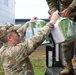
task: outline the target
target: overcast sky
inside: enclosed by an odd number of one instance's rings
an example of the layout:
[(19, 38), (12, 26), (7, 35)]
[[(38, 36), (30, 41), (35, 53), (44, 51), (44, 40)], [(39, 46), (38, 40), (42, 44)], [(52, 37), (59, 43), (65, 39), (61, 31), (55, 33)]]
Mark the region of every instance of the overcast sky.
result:
[(48, 11), (48, 7), (46, 1), (47, 0), (15, 0), (16, 3), (15, 8), (15, 18), (25, 19), (26, 18), (32, 18), (33, 16), (37, 16), (39, 18), (48, 18), (48, 14), (49, 16)]

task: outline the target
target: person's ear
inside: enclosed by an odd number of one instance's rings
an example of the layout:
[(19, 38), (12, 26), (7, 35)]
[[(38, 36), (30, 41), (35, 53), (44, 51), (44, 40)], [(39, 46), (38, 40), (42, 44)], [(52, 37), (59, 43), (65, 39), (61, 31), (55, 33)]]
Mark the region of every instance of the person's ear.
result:
[(7, 36), (9, 37), (6, 39), (11, 40), (12, 39), (11, 36)]

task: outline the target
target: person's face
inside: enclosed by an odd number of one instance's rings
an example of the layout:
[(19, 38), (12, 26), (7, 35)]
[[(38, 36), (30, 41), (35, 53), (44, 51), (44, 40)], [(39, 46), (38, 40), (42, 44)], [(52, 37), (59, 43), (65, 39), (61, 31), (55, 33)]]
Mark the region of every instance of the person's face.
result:
[(10, 36), (10, 40), (12, 44), (17, 44), (19, 41), (19, 36), (17, 32), (16, 31), (12, 31), (12, 35)]

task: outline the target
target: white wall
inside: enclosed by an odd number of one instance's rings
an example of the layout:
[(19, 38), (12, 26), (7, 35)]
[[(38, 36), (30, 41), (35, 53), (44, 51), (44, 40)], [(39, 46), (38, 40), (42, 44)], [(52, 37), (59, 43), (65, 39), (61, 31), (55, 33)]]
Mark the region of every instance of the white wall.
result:
[(11, 23), (15, 24), (15, 0), (0, 0), (0, 24), (3, 24), (8, 22)]

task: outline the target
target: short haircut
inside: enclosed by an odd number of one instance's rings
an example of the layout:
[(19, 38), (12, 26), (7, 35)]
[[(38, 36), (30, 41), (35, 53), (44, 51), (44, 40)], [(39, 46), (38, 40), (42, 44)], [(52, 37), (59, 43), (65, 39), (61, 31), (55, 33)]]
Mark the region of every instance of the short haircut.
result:
[(17, 32), (15, 31), (16, 30), (12, 31), (6, 35), (1, 38), (0, 39), (1, 42), (5, 43), (9, 40), (7, 38), (10, 36), (12, 36), (12, 32)]

